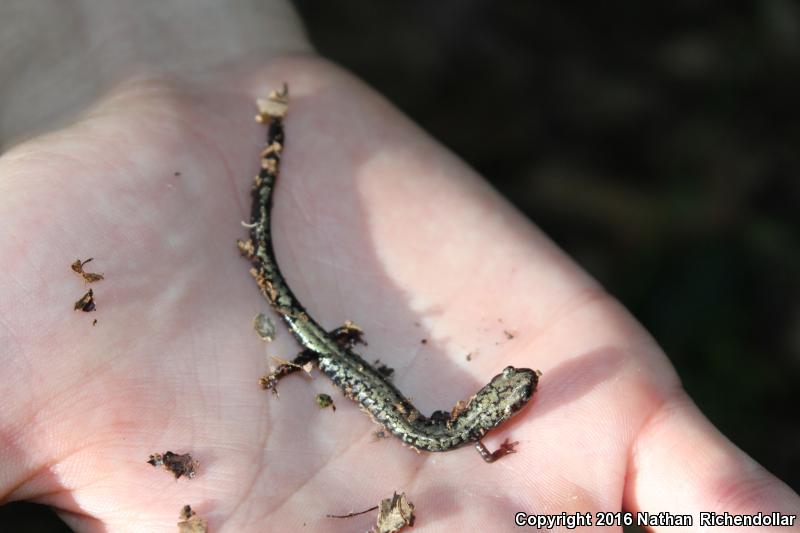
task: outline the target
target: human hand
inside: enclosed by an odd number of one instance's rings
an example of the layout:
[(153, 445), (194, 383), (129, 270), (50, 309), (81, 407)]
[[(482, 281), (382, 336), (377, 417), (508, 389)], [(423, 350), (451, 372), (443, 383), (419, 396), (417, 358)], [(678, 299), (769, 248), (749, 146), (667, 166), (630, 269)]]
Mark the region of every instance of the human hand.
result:
[[(324, 518), (371, 506), (395, 490), (404, 490), (417, 506), (419, 530), (514, 529), (513, 513), (583, 513), (621, 509), (680, 513), (796, 511), (798, 497), (721, 436), (688, 400), (665, 356), (635, 321), (590, 278), (471, 171), (356, 80), (321, 60), (283, 57), (260, 63), (228, 65), (198, 81), (161, 75), (125, 82), (74, 124), (16, 147), (0, 158), (2, 279), (2, 364), (8, 377), (2, 383), (0, 494), (7, 500), (32, 499), (54, 505), (80, 531), (170, 530), (182, 505), (188, 502), (218, 530), (353, 530), (369, 522)], [(237, 221), (248, 219), (250, 177), (255, 173), (263, 128), (252, 122), (252, 100), (287, 80), (291, 86), (282, 177), (276, 191), (274, 226), (278, 261), (301, 302), (329, 329), (350, 318), (364, 328), (370, 345), (361, 351), (369, 361), (378, 358), (396, 369), (395, 382), (425, 412), (446, 408), (470, 395), (507, 364), (541, 369), (543, 376), (535, 399), (517, 418), (494, 432), (492, 445), (509, 436), (521, 442), (518, 453), (488, 466), (471, 449), (419, 456), (393, 440), (373, 442), (374, 425), (351, 402), (334, 393), (337, 413), (315, 407), (313, 394), (333, 391), (325, 377), (286, 379), (279, 400), (257, 388), (271, 353), (289, 359), (299, 348), (283, 329), (266, 350), (250, 329), (251, 315), (267, 309), (233, 243), (247, 234)], [(196, 479), (176, 481), (144, 464), (148, 454), (166, 450), (191, 453), (202, 462)], [(85, 289), (68, 264), (93, 255), (92, 269), (107, 276), (94, 286), (99, 310), (87, 316), (70, 308)]]

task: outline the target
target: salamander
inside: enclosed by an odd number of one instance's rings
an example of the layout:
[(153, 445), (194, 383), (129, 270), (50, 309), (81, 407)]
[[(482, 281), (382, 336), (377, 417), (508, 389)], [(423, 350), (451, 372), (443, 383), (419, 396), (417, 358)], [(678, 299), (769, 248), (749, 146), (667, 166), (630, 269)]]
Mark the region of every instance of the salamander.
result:
[(472, 442), (483, 459), (489, 463), (515, 451), (516, 442), (505, 442), (493, 453), (481, 441), (487, 433), (515, 415), (527, 404), (536, 390), (540, 373), (530, 369), (507, 366), (465, 403), (460, 402), (451, 412), (436, 411), (429, 417), (424, 416), (389, 380), (386, 373), (375, 368), (354, 351), (355, 344), (362, 341), (362, 330), (349, 323), (329, 333), (310, 316), (287, 284), (275, 258), (271, 234), (272, 195), (278, 176), (285, 142), (283, 118), (288, 105), (288, 89), (285, 84), (283, 90), (271, 93), (269, 100), (261, 101), (256, 119), (267, 126), (266, 147), (261, 151), (260, 170), (253, 183), (249, 241), (238, 241), (239, 249), (252, 263), (251, 272), (261, 292), (304, 350), (292, 362), (282, 364), (262, 379), (262, 386), (275, 392), (279, 379), (312, 362), (339, 387), (347, 397), (359, 403), (374, 420), (406, 444), (418, 450), (441, 452), (453, 450)]

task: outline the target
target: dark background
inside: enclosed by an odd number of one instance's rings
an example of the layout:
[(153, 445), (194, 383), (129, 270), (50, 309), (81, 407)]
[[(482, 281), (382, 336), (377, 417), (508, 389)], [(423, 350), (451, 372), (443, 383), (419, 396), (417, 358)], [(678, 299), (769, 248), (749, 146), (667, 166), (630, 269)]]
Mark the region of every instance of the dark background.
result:
[[(552, 1), (428, 0), (353, 0), (333, 2), (295, 0), (318, 52), (355, 72), (476, 169), (621, 300), (656, 338), (674, 363), (691, 397), (729, 438), (796, 490), (800, 490), (800, 307), (800, 110), (800, 5), (792, 0), (733, 1), (679, 0), (661, 4), (624, 0), (577, 4)], [(58, 526), (36, 525), (43, 512), (17, 503), (0, 509), (0, 529), (15, 516), (29, 514), (14, 531), (61, 531)]]

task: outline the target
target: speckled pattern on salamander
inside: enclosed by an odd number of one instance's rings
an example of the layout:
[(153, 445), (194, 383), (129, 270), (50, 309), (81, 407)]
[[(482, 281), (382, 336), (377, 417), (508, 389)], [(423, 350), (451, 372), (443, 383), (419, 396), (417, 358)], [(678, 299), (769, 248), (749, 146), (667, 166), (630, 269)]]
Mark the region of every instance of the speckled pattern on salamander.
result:
[(251, 271), (262, 293), (288, 326), (293, 335), (304, 349), (291, 364), (283, 364), (262, 380), (263, 387), (275, 391), (278, 380), (309, 362), (316, 364), (348, 397), (360, 403), (373, 419), (405, 443), (419, 450), (437, 452), (453, 450), (468, 443), (474, 443), (482, 458), (489, 463), (513, 451), (515, 443), (504, 442), (498, 450), (490, 452), (481, 441), (485, 434), (519, 412), (532, 396), (537, 386), (539, 373), (530, 369), (506, 367), (464, 405), (461, 401), (451, 413), (437, 411), (429, 417), (423, 416), (387, 378), (352, 350), (354, 343), (361, 341), (361, 330), (349, 323), (329, 333), (310, 317), (287, 285), (275, 259), (270, 231), (272, 195), (279, 169), (284, 143), (283, 117), (287, 106), (288, 92), (285, 85), (283, 91), (271, 93), (269, 100), (259, 102), (260, 111), (256, 118), (268, 126), (266, 147), (261, 151), (261, 170), (255, 178), (252, 193), (253, 200), (250, 224), (250, 240), (238, 242), (240, 250), (253, 264)]

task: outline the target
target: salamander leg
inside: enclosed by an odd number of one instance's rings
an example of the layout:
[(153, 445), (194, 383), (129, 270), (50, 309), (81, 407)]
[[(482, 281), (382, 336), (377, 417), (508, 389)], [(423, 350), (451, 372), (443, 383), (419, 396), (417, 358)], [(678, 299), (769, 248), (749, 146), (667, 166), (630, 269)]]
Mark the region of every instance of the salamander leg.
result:
[(504, 456), (512, 453), (516, 453), (515, 446), (519, 444), (519, 442), (510, 442), (507, 438), (496, 451), (492, 452), (479, 440), (475, 445), (476, 448), (482, 459), (488, 463), (492, 463)]
[(344, 325), (333, 330), (330, 334), (341, 348), (353, 348), (357, 344), (367, 345), (363, 337), (364, 333), (363, 330), (351, 321), (346, 321)]

